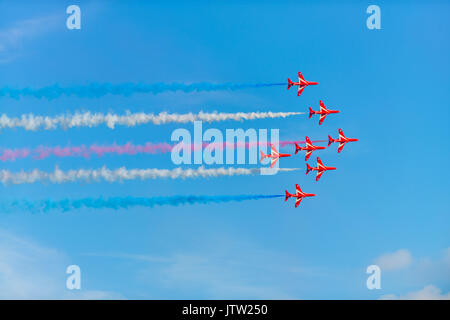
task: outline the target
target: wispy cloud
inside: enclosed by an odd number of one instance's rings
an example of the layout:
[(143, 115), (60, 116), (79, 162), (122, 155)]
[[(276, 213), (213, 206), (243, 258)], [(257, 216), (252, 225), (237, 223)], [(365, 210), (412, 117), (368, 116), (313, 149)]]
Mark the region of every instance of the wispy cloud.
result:
[(442, 293), (442, 290), (433, 285), (428, 285), (423, 288), (417, 291), (408, 292), (404, 295), (398, 296), (394, 294), (383, 295), (380, 299), (385, 300), (450, 300), (450, 292), (446, 293)]
[(376, 263), (383, 271), (396, 270), (405, 268), (409, 266), (412, 262), (412, 255), (408, 250), (404, 249), (399, 250), (391, 253), (387, 253), (382, 255), (376, 259)]
[(34, 241), (21, 237), (0, 229), (0, 299), (119, 299), (124, 297), (117, 293), (107, 291), (95, 290), (83, 290), (85, 289), (70, 291), (65, 288), (66, 278), (65, 269), (70, 264), (68, 257), (62, 252), (38, 244)]
[(58, 20), (56, 16), (52, 15), (51, 16), (47, 16), (23, 20), (19, 21), (8, 27), (0, 30), (0, 63), (7, 63), (12, 61), (19, 56), (22, 55), (21, 49), (26, 41), (44, 34), (55, 28)]
[(97, 257), (102, 257), (120, 259), (126, 259), (147, 262), (157, 262), (162, 263), (167, 262), (171, 262), (171, 259), (152, 255), (146, 254), (141, 254), (121, 253), (87, 253), (83, 254), (86, 256)]
[(285, 285), (280, 283), (276, 284), (267, 279), (259, 278), (260, 268), (264, 269), (269, 274), (271, 279), (279, 278), (282, 273), (270, 263), (261, 261), (258, 262), (250, 260), (253, 258), (238, 261), (234, 259), (211, 255), (189, 254), (177, 254), (173, 256), (173, 261), (161, 273), (161, 279), (163, 284), (170, 287), (176, 285), (179, 291), (187, 290), (187, 288), (192, 288), (199, 287), (203, 293), (205, 298), (211, 298), (216, 299), (223, 298), (246, 299), (244, 298), (263, 299), (290, 299), (294, 298), (286, 289)]
[(135, 277), (134, 281), (157, 292), (157, 296), (152, 297), (160, 299), (180, 299), (184, 298), (195, 299), (291, 299), (298, 298), (298, 284), (301, 279), (315, 277), (314, 271), (303, 268), (297, 259), (241, 241), (232, 240), (226, 237), (217, 236), (209, 239), (208, 244), (198, 250), (191, 250), (175, 251), (159, 256), (152, 253), (143, 253), (88, 254), (94, 256), (127, 260), (134, 263), (134, 268), (127, 264), (129, 269), (134, 271)]
[(450, 281), (450, 248), (446, 248), (440, 257), (435, 259), (425, 258), (417, 258), (413, 259), (412, 255), (408, 250), (404, 249), (391, 253), (383, 255), (376, 260), (382, 271), (388, 271), (387, 278), (383, 276), (384, 287), (391, 286), (400, 277), (404, 279), (403, 284), (410, 287), (422, 288), (416, 290), (407, 292), (403, 294), (387, 294), (380, 297), (380, 299), (431, 299), (435, 300), (440, 299), (450, 299), (450, 292), (444, 292), (449, 289)]

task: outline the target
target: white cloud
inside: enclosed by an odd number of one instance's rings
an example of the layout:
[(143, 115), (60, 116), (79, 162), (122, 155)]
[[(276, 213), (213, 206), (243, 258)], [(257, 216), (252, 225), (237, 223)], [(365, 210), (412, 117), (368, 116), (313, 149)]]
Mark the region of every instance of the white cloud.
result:
[(440, 257), (434, 259), (427, 257), (419, 259), (413, 270), (413, 275), (411, 276), (423, 283), (433, 283), (437, 284), (442, 287), (446, 287), (450, 286), (450, 248), (446, 248), (442, 253)]
[[(37, 298), (51, 298), (50, 293), (57, 291), (56, 280), (49, 275), (53, 273), (57, 276), (55, 258), (59, 258), (60, 254), (59, 252), (38, 246), (28, 241), (0, 231), (0, 299), (25, 299), (34, 297)], [(47, 266), (42, 266), (41, 261), (46, 261)]]
[(404, 249), (399, 250), (391, 253), (384, 254), (376, 259), (376, 264), (380, 267), (382, 271), (396, 270), (405, 268), (409, 266), (412, 262), (412, 255), (408, 250)]
[(71, 291), (66, 288), (66, 267), (70, 265), (68, 257), (63, 253), (53, 249), (47, 248), (27, 239), (22, 238), (0, 229), (0, 299), (118, 299), (123, 298), (121, 295), (113, 292), (94, 290), (81, 290)]
[(43, 17), (29, 19), (16, 22), (15, 24), (7, 28), (0, 30), (0, 63), (6, 63), (11, 61), (21, 54), (20, 51), (22, 44), (26, 40), (37, 36), (43, 34), (56, 27), (58, 21), (57, 16), (47, 16)]
[(154, 263), (163, 262), (170, 262), (171, 260), (167, 258), (152, 255), (144, 254), (140, 254), (120, 253), (85, 253), (84, 255), (88, 256), (99, 257), (105, 257), (121, 259), (126, 259), (135, 260)]
[(88, 254), (129, 260), (134, 260), (138, 267), (135, 280), (152, 288), (158, 288), (158, 295), (154, 297), (153, 293), (147, 293), (146, 298), (150, 294), (152, 298), (161, 299), (185, 298), (194, 299), (294, 299), (306, 293), (300, 293), (297, 284), (305, 278), (317, 276), (317, 271), (302, 267), (297, 259), (253, 245), (244, 241), (234, 241), (227, 238), (223, 240), (220, 236), (215, 239), (211, 239), (200, 251), (180, 252), (173, 252), (163, 256), (140, 254)]
[(90, 300), (120, 300), (125, 299), (124, 296), (116, 292), (109, 291), (93, 290), (89, 290), (85, 291), (78, 291), (66, 292), (62, 299), (64, 299)]
[(433, 285), (428, 285), (421, 289), (421, 290), (409, 292), (404, 295), (399, 296), (392, 294), (383, 295), (380, 299), (385, 300), (450, 300), (450, 292), (446, 293), (442, 293), (442, 290)]
[[(407, 279), (409, 286), (419, 287), (424, 286), (423, 288), (417, 291), (408, 292), (402, 295), (394, 294), (387, 294), (380, 297), (380, 299), (426, 300), (428, 299), (437, 300), (450, 300), (450, 292), (444, 293), (439, 287), (444, 288), (448, 288), (450, 284), (450, 248), (446, 248), (442, 253), (441, 257), (433, 259), (426, 257), (416, 259), (413, 264), (411, 256), (408, 250), (399, 250), (396, 252), (384, 255), (378, 258), (377, 262), (388, 267), (386, 270), (392, 270), (404, 268), (411, 265), (411, 267), (402, 272), (403, 279)], [(398, 279), (398, 273), (394, 276)], [(432, 284), (437, 284), (437, 286)]]
[(450, 247), (448, 248), (446, 248), (443, 252), (443, 254), (444, 260), (446, 264), (450, 265)]
[[(262, 282), (256, 281), (248, 271), (250, 269), (246, 261), (239, 262), (218, 257), (198, 255), (183, 255), (173, 255), (173, 262), (162, 271), (161, 279), (166, 285), (171, 286), (176, 284), (185, 288), (197, 287), (202, 289), (206, 297), (214, 299), (246, 299), (250, 298), (255, 299), (292, 299), (292, 296), (269, 281)], [(270, 278), (276, 278), (278, 275), (278, 270), (267, 270)]]

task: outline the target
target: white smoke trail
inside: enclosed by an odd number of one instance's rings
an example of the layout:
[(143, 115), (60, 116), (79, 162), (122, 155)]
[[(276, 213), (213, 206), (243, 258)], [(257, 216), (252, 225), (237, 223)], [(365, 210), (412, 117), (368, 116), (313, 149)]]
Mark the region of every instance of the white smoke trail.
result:
[[(36, 169), (29, 172), (22, 171), (18, 172), (12, 172), (8, 170), (0, 170), (0, 182), (5, 185), (12, 184), (29, 184), (37, 182), (47, 183), (88, 182), (95, 182), (104, 181), (111, 182), (133, 180), (139, 179), (143, 180), (165, 178), (169, 179), (204, 178), (243, 175), (253, 175), (262, 173), (260, 168), (219, 168), (205, 169), (203, 166), (196, 169), (183, 169), (179, 168), (171, 169), (128, 169), (124, 167), (112, 170), (105, 167), (98, 169), (84, 169), (63, 171), (57, 168), (52, 172), (47, 172)], [(298, 170), (297, 168), (280, 168), (279, 171), (284, 172)]]
[(53, 130), (59, 128), (90, 127), (94, 127), (105, 124), (112, 130), (117, 125), (132, 127), (149, 123), (159, 125), (169, 123), (185, 123), (197, 121), (214, 122), (230, 120), (238, 121), (271, 118), (285, 118), (290, 116), (304, 114), (303, 112), (252, 112), (246, 113), (242, 112), (234, 113), (221, 113), (215, 112), (209, 113), (203, 112), (182, 114), (162, 112), (158, 114), (148, 113), (130, 113), (128, 110), (124, 115), (120, 115), (111, 113), (94, 113), (88, 112), (54, 116), (55, 117), (43, 116), (38, 116), (31, 114), (25, 114), (18, 117), (9, 117), (5, 114), (0, 115), (0, 129), (9, 128), (23, 128), (27, 130), (33, 131), (41, 129), (46, 130)]

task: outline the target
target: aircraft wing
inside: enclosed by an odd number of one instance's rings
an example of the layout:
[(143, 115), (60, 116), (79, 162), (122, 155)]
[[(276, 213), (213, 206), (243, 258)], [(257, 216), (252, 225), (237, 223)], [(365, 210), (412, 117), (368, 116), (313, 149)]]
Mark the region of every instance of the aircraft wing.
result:
[(316, 180), (316, 181), (320, 181), (319, 180), (322, 175), (324, 171), (317, 171)]
[(302, 197), (298, 197), (297, 199), (296, 197), (295, 208), (297, 208), (301, 202), (303, 198)]
[(270, 168), (273, 168), (277, 162), (279, 158), (275, 157), (277, 158), (271, 158), (271, 163)]
[(326, 111), (327, 110), (322, 100), (319, 101), (320, 107), (320, 111)]
[(320, 168), (324, 168), (324, 166), (320, 158), (318, 156), (317, 159), (317, 166)]
[(307, 136), (306, 135), (305, 140), (307, 146), (312, 146), (312, 143), (309, 137)]
[(327, 115), (328, 114), (322, 114), (320, 117), (319, 121), (319, 125), (321, 125), (325, 119)]
[(272, 143), (271, 146), (271, 155), (273, 155), (278, 156), (279, 154), (274, 145)]
[(300, 81), (301, 83), (301, 80), (305, 81), (305, 80), (301, 72), (298, 72), (299, 83)]
[(301, 86), (298, 86), (298, 92), (297, 96), (300, 96), (302, 93), (305, 87)]
[(310, 150), (306, 152), (305, 161), (307, 161), (311, 155), (312, 153), (312, 151)]
[(341, 142), (339, 145), (338, 149), (338, 153), (340, 153), (345, 145), (347, 143), (345, 142)]

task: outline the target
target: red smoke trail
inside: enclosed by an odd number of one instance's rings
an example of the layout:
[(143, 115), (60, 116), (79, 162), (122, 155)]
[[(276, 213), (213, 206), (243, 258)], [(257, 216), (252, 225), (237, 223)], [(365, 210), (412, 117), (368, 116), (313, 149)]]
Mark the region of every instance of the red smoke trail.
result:
[[(125, 155), (148, 154), (162, 154), (171, 152), (177, 144), (159, 143), (152, 143), (148, 142), (142, 145), (135, 145), (131, 143), (127, 143), (123, 145), (111, 144), (113, 145), (101, 145), (93, 144), (89, 146), (82, 145), (80, 146), (68, 146), (64, 147), (56, 146), (54, 147), (42, 146), (32, 149), (27, 148), (17, 149), (0, 149), (0, 161), (4, 162), (9, 161), (13, 161), (30, 157), (35, 160), (42, 160), (51, 156), (63, 158), (66, 157), (81, 157), (88, 158), (94, 155), (101, 157), (107, 154)], [(263, 146), (268, 146), (270, 142), (263, 143), (261, 142), (255, 142), (253, 143), (248, 142), (244, 143), (202, 143), (202, 149), (207, 146), (224, 149), (229, 148), (244, 148), (248, 149), (252, 147)], [(304, 141), (279, 141), (280, 148), (289, 145), (300, 144), (304, 144)], [(201, 148), (191, 144), (191, 150), (194, 151)], [(325, 140), (316, 140), (312, 143), (323, 142), (328, 142)], [(187, 144), (186, 147), (189, 148)]]

